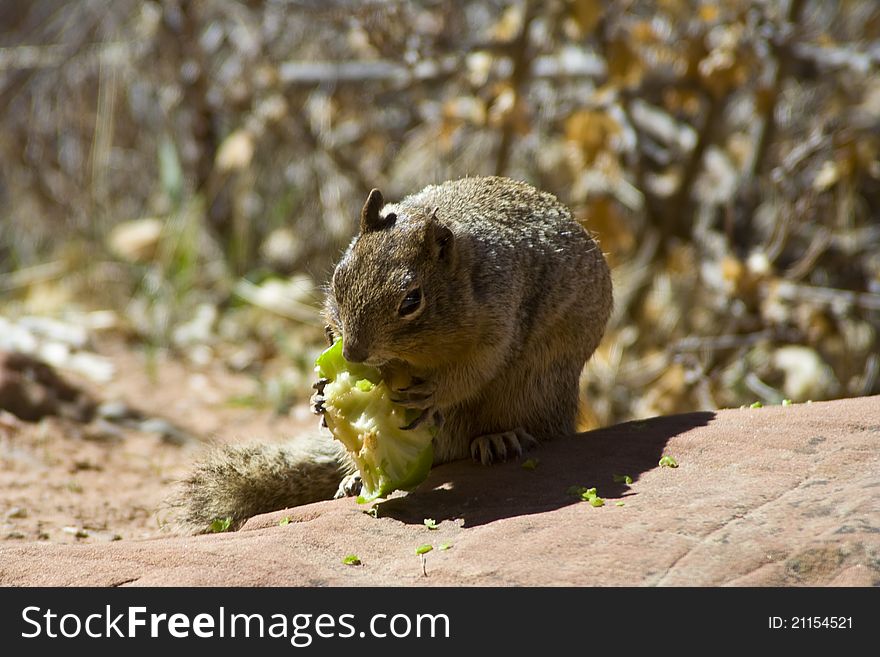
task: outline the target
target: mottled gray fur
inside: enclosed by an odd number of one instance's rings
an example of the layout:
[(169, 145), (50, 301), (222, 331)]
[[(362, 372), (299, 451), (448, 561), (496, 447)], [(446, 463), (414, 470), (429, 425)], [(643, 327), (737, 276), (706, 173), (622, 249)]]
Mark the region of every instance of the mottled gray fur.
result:
[[(328, 324), (358, 359), (379, 366), (390, 381), (404, 374), (421, 382), (399, 392), (411, 407), (438, 411), (444, 421), (435, 441), (435, 465), (481, 453), (483, 461), (501, 460), (530, 436), (538, 441), (573, 433), (577, 416), (579, 374), (601, 339), (612, 307), (611, 274), (596, 242), (555, 197), (524, 183), (497, 177), (472, 177), (430, 186), (398, 203), (381, 206), (381, 195), (374, 192), (364, 209), (360, 231), (336, 267), (325, 307)], [(297, 478), (305, 454), (288, 456), (278, 447), (261, 461), (253, 452), (229, 450), (200, 467), (189, 481), (191, 518), (232, 517), (238, 518), (312, 499), (318, 486), (309, 477)], [(417, 312), (405, 317), (398, 316), (403, 298), (418, 286), (424, 299)], [(336, 487), (322, 476), (319, 497), (331, 497)]]
[(181, 483), (176, 493), (168, 502), (174, 513), (172, 528), (196, 533), (207, 532), (213, 520), (231, 518), (235, 529), (245, 519), (263, 512), (292, 507), (332, 498), (342, 478), (351, 473), (351, 465), (339, 443), (316, 431), (284, 444), (255, 443), (225, 446), (209, 453)]

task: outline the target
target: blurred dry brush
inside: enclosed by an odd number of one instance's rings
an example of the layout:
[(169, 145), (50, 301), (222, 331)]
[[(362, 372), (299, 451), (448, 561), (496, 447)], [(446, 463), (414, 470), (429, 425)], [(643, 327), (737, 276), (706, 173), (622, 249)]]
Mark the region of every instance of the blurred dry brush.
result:
[(525, 179), (558, 195), (598, 237), (615, 270), (616, 308), (607, 336), (585, 375), (589, 425), (702, 408), (875, 394), (880, 391), (880, 11), (874, 0), (697, 0), (401, 1), (37, 0), (0, 3), (0, 285), (5, 312), (59, 312), (71, 308), (114, 308), (130, 337), (202, 362), (215, 358), (264, 377), (271, 363), (294, 362), (296, 371), (284, 394), (306, 395), (310, 359), (319, 345), (318, 288), (354, 231), (356, 213), (371, 186), (394, 198), (446, 178), (495, 173)]

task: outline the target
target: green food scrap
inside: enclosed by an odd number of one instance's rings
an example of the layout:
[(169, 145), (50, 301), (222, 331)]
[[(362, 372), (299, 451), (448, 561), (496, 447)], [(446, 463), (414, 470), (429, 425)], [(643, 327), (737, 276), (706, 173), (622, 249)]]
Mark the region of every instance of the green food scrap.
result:
[(437, 430), (429, 421), (412, 430), (400, 429), (418, 417), (420, 411), (404, 408), (391, 402), (389, 389), (377, 369), (361, 364), (347, 362), (342, 355), (342, 341), (338, 340), (317, 358), (315, 370), (318, 376), (329, 381), (323, 390), (326, 423), (334, 437), (343, 444), (355, 463), (363, 481), (363, 495), (357, 498), (358, 503), (365, 503), (387, 495), (397, 489), (411, 490), (426, 478), (433, 461), (432, 440)]
[(284, 526), (288, 525), (292, 521), (291, 517), (287, 516), (280, 519), (279, 524), (280, 526)]
[(362, 379), (355, 382), (355, 387), (359, 390), (363, 392), (369, 392), (375, 388), (375, 384), (367, 379)]
[(615, 504), (615, 506), (621, 507), (625, 505), (626, 504), (622, 501), (617, 501)]
[(438, 546), (438, 550), (444, 551), (448, 550), (453, 547), (453, 544), (449, 543), (443, 543)]
[(763, 406), (762, 402), (758, 401), (756, 401), (750, 405), (750, 408), (754, 409), (758, 408), (762, 408)]
[(678, 468), (678, 463), (674, 457), (668, 455), (662, 457), (659, 461), (659, 466), (663, 467)]
[(578, 486), (572, 486), (567, 489), (567, 493), (584, 501), (589, 502), (592, 506), (597, 507), (604, 505), (604, 500), (598, 496), (596, 487), (589, 488)]
[(589, 501), (597, 497), (597, 489), (594, 487), (585, 490), (581, 493), (580, 497), (585, 501)]
[(522, 468), (529, 470), (535, 470), (539, 463), (539, 459), (530, 458), (522, 463)]
[(233, 521), (233, 517), (228, 517), (224, 518), (216, 518), (211, 522), (210, 529), (211, 533), (219, 533), (226, 532), (231, 526)]
[(625, 483), (626, 485), (630, 485), (633, 483), (633, 479), (628, 475), (613, 474), (613, 479), (614, 483)]
[(792, 400), (788, 399), (783, 399), (781, 403), (782, 406), (791, 406), (792, 404)]
[(418, 547), (415, 552), (418, 555), (423, 555), (433, 550), (433, 546), (429, 544), (425, 544)]
[(358, 556), (353, 554), (351, 554), (346, 556), (341, 560), (344, 565), (356, 566), (362, 563)]
[(423, 521), (424, 525), (430, 530), (434, 530), (439, 529), (435, 520), (430, 518), (425, 518)]

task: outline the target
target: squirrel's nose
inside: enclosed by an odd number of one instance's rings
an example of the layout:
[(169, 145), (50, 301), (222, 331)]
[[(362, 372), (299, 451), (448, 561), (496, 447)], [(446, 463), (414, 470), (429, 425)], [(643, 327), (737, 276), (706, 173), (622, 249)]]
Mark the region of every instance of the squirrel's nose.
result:
[(369, 356), (368, 350), (362, 345), (355, 343), (349, 343), (344, 341), (343, 346), (343, 356), (348, 362), (360, 363), (364, 362)]

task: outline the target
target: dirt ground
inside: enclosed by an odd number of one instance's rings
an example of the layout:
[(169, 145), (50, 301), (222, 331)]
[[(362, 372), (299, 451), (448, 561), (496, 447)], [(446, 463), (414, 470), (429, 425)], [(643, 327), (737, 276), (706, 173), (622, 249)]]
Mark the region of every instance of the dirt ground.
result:
[(279, 416), (270, 409), (242, 406), (231, 401), (254, 392), (252, 376), (231, 372), (219, 363), (200, 367), (159, 355), (149, 359), (142, 349), (129, 347), (120, 340), (98, 345), (99, 353), (112, 359), (117, 371), (112, 381), (105, 385), (91, 383), (64, 371), (63, 378), (90, 393), (99, 403), (120, 401), (148, 417), (176, 426), (192, 438), (179, 444), (149, 427), (133, 428), (100, 420), (84, 423), (50, 415), (35, 423), (23, 422), (8, 412), (0, 411), (0, 538), (5, 541), (94, 542), (151, 537), (164, 533), (162, 526), (171, 512), (163, 503), (197, 457), (213, 444), (250, 440), (281, 441), (305, 430), (314, 431), (315, 421), (305, 404), (297, 405), (287, 416)]

